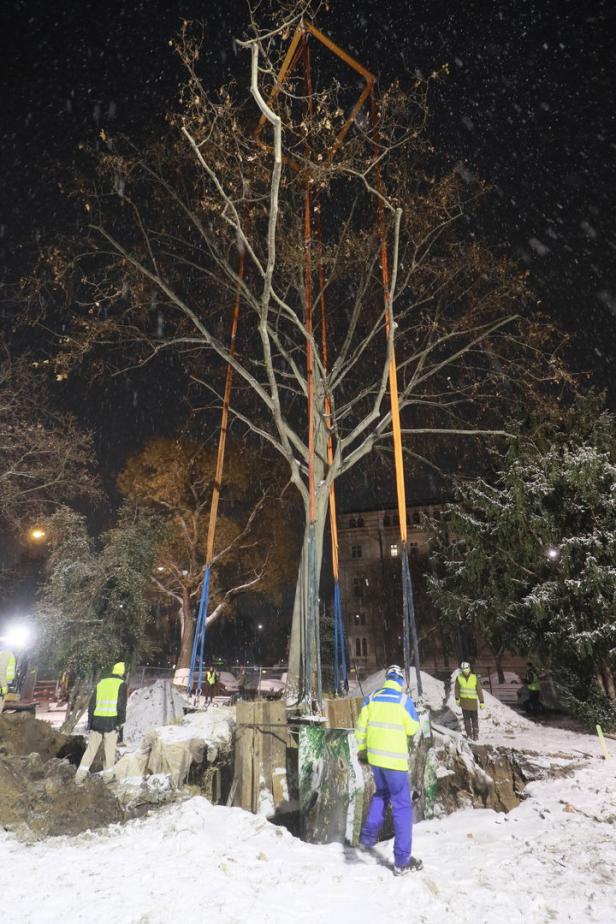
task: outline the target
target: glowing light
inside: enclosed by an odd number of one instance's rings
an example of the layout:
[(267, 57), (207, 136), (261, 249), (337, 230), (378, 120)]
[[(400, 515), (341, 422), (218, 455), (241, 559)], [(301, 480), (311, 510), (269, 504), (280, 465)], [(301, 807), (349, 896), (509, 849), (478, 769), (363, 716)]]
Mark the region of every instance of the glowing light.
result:
[(33, 542), (43, 542), (46, 538), (46, 531), (40, 527), (32, 527), (29, 532), (29, 536)]
[(24, 624), (14, 624), (9, 626), (6, 633), (2, 638), (3, 643), (11, 650), (20, 650), (26, 648), (32, 636), (30, 627)]
[(552, 546), (548, 546), (545, 551), (546, 556), (550, 562), (555, 562), (560, 558), (560, 550), (556, 547)]

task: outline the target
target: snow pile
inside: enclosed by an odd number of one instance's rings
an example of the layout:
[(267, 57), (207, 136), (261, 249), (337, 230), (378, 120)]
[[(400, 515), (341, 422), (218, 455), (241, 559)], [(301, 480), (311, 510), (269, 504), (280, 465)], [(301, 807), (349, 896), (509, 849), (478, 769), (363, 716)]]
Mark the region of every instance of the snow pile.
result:
[(129, 745), (139, 745), (144, 735), (154, 728), (176, 722), (184, 717), (184, 699), (172, 685), (169, 681), (157, 680), (153, 685), (135, 690), (130, 697), (127, 706), (127, 717), (124, 729), (124, 741)]
[(125, 811), (134, 813), (144, 805), (159, 805), (170, 802), (182, 797), (175, 787), (169, 774), (157, 773), (144, 779), (142, 775), (128, 776), (116, 782), (113, 786), (113, 792)]
[[(584, 734), (531, 720), (516, 710), (506, 705), (484, 690), (485, 708), (479, 712), (479, 743), (512, 748), (531, 754), (543, 754), (553, 757), (574, 758), (600, 756), (600, 750), (597, 738), (590, 734)], [(461, 709), (455, 705), (454, 689), (455, 671), (452, 675), (450, 694), (446, 705), (456, 717), (459, 731), (463, 729)]]
[(210, 706), (207, 710), (188, 714), (179, 724), (155, 729), (146, 739), (147, 743), (153, 742), (155, 737), (168, 751), (171, 746), (189, 744), (197, 759), (198, 753), (205, 754), (210, 763), (214, 762), (218, 756), (229, 754), (232, 748), (235, 723), (235, 708), (227, 706)]
[[(429, 674), (422, 671), (421, 676), (423, 691), (422, 704), (434, 711), (439, 711), (443, 708), (445, 700), (445, 688), (443, 683)], [(353, 697), (362, 695), (367, 696), (384, 686), (387, 671), (381, 670), (371, 675), (361, 682), (361, 688), (357, 681), (350, 682), (348, 695)], [(418, 702), (417, 683), (415, 671), (413, 670), (411, 675), (410, 694), (417, 705)]]
[(130, 748), (115, 765), (115, 777), (118, 781), (137, 777), (141, 778), (150, 774), (163, 774), (168, 776), (175, 787), (180, 787), (186, 782), (192, 764), (213, 763), (221, 756), (225, 757), (232, 749), (235, 720), (235, 708), (226, 706), (210, 706), (207, 710), (189, 714), (175, 724), (149, 728), (142, 737), (133, 736), (130, 746), (138, 745), (138, 751)]
[(209, 745), (223, 751), (229, 750), (231, 746), (235, 724), (235, 707), (223, 705), (212, 705), (205, 710), (187, 714), (179, 724), (158, 729), (159, 734), (166, 740), (186, 740), (197, 737)]
[[(515, 924), (586, 922), (613, 924), (616, 904), (616, 840), (610, 816), (616, 817), (612, 762), (594, 759), (572, 777), (546, 780), (529, 785), (529, 797), (508, 815), (487, 810), (466, 810), (416, 825), (413, 852), (424, 860), (425, 869), (409, 878), (396, 879), (391, 874), (392, 841), (381, 843), (372, 857), (336, 844), (318, 846), (301, 842), (285, 830), (239, 809), (214, 806), (201, 797), (177, 803), (147, 818), (94, 834), (48, 840), (26, 847), (5, 833), (0, 833), (0, 847), (4, 866), (12, 872), (2, 883), (5, 907), (18, 909), (19, 920), (50, 924), (63, 920), (102, 924), (110, 919), (130, 924), (202, 923), (205, 882), (208, 914), (221, 924), (266, 920), (271, 924), (313, 924), (332, 920), (368, 924), (384, 920), (421, 921), (425, 924), (475, 924), (502, 920)], [(92, 902), (93, 884), (99, 881), (102, 868), (109, 886)]]

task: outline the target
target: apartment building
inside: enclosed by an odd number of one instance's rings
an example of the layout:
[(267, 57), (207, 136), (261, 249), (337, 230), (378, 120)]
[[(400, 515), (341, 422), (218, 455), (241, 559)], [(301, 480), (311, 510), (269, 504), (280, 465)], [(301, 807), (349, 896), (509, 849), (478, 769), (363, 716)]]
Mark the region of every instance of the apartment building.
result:
[[(401, 617), (402, 603), (400, 553), (400, 528), (397, 510), (382, 509), (372, 511), (340, 515), (338, 519), (341, 599), (351, 659), (363, 673), (382, 667), (383, 663), (401, 658)], [(441, 638), (444, 633), (430, 627), (436, 620), (436, 613), (426, 594), (424, 573), (429, 564), (431, 534), (425, 523), (425, 516), (437, 517), (442, 510), (443, 504), (429, 503), (407, 508), (407, 524), (417, 621), (422, 627), (422, 648), (424, 654), (434, 648), (447, 650), (447, 639)]]

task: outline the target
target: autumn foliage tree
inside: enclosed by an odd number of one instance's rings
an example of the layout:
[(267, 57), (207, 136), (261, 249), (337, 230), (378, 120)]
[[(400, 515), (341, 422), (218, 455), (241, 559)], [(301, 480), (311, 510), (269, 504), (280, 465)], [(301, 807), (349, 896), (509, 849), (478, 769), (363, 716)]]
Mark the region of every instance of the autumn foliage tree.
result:
[[(160, 600), (173, 605), (179, 622), (181, 641), (177, 667), (184, 670), (190, 663), (198, 599), (203, 579), (210, 508), (216, 467), (216, 450), (187, 439), (154, 438), (148, 441), (142, 450), (129, 458), (118, 479), (118, 487), (125, 497), (156, 513), (165, 527), (155, 549), (155, 565), (152, 572), (151, 587)], [(288, 514), (293, 508), (294, 488), (286, 486), (276, 459), (266, 461), (232, 441), (227, 447), (221, 511), (217, 517), (215, 547), (210, 582), (210, 604), (207, 620), (208, 626), (232, 611), (234, 602), (241, 594), (258, 593), (278, 600), (285, 583), (289, 581), (297, 548), (297, 538)]]

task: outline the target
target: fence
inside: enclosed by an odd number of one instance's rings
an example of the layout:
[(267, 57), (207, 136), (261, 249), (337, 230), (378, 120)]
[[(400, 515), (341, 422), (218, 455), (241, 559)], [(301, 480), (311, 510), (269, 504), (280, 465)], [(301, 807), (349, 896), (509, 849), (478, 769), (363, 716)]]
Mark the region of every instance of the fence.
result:
[[(215, 664), (215, 670), (219, 677), (221, 688), (218, 692), (224, 695), (229, 695), (236, 699), (250, 700), (261, 699), (278, 699), (283, 695), (287, 674), (287, 666), (279, 666), (275, 667), (226, 665)], [(149, 686), (161, 679), (173, 681), (175, 676), (175, 669), (151, 666), (140, 666), (130, 672), (128, 679), (128, 685), (131, 690)]]

